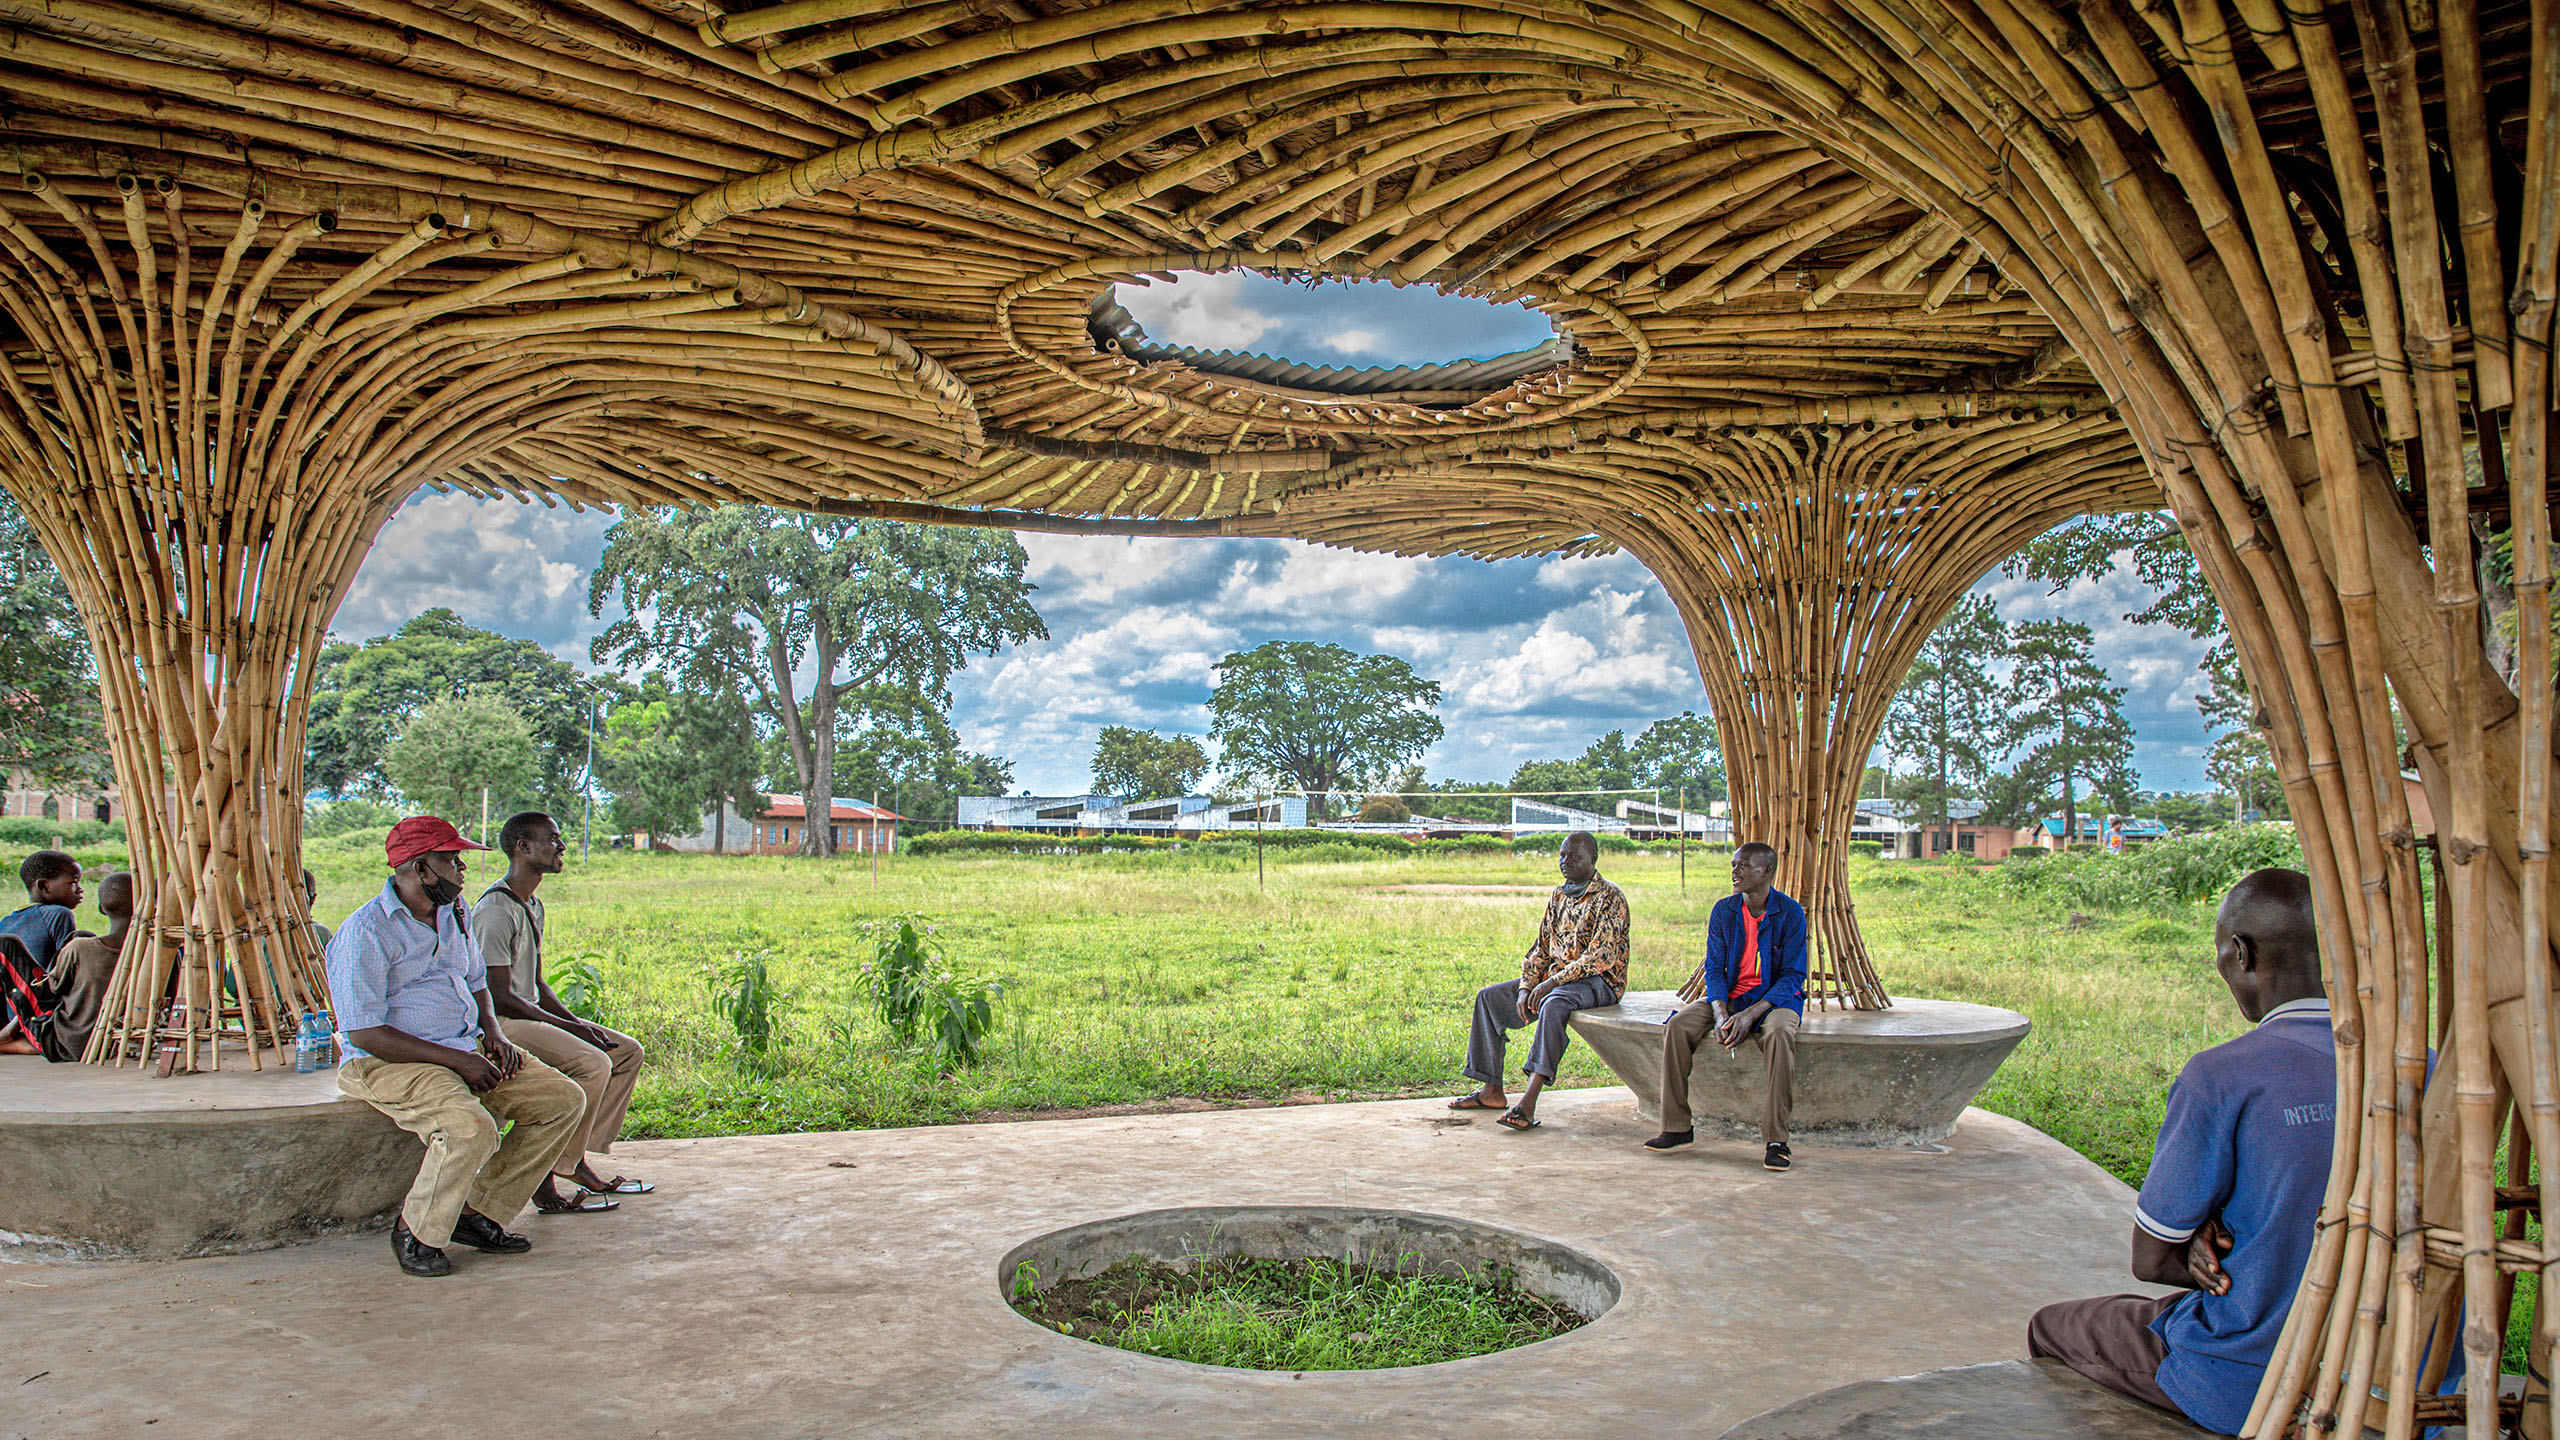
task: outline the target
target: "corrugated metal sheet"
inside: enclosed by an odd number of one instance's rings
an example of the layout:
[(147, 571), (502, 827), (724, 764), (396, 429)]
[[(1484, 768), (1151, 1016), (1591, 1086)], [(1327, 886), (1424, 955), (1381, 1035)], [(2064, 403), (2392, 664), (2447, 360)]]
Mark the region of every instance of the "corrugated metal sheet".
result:
[(1174, 361), (1203, 372), (1275, 387), (1329, 395), (1397, 398), (1426, 404), (1433, 397), (1406, 392), (1444, 392), (1450, 402), (1492, 392), (1571, 360), (1571, 342), (1562, 334), (1531, 348), (1487, 359), (1389, 367), (1316, 366), (1260, 354), (1228, 350), (1210, 351), (1149, 341), (1138, 321), (1106, 291), (1096, 300), (1088, 324), (1096, 347), (1145, 363)]

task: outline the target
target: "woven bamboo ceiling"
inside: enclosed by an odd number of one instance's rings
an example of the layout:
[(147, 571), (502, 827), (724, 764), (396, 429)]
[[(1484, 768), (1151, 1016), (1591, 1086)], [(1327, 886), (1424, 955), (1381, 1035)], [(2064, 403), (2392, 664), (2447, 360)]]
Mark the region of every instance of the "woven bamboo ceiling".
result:
[[(650, 0), (240, 3), (236, 0), (1, 0), (0, 95), (25, 191), (0, 198), (19, 232), (77, 249), (91, 213), (187, 228), (200, 271), (231, 260), (250, 333), (320, 341), (354, 360), (416, 345), (419, 329), (459, 331), (481, 381), (465, 384), (453, 342), (380, 412), (386, 425), (433, 417), (453, 432), (388, 481), (594, 502), (748, 499), (807, 506), (856, 501), (1163, 522), (1235, 533), (1302, 533), (1287, 498), (1346, 489), (1381, 504), (1438, 475), (1497, 501), (1533, 471), (1553, 482), (1530, 520), (1454, 514), (1446, 495), (1329, 537), (1368, 545), (1497, 554), (1609, 544), (1572, 519), (1648, 444), (1754, 426), (2069, 422), (2106, 404), (2054, 326), (1972, 240), (1775, 122), (1696, 16), (1647, 7), (1298, 4), (808, 0), (736, 11)], [(1563, 363), (1502, 385), (1383, 397), (1255, 382), (1203, 358), (1138, 361), (1094, 340), (1093, 307), (1114, 281), (1224, 267), (1433, 283), (1544, 310), (1568, 339)], [(2067, 451), (2093, 484), (2060, 497), (2060, 512), (2149, 500), (2130, 438)], [(2005, 469), (2047, 500), (2054, 483), (2031, 455)], [(141, 241), (91, 225), (131, 272)]]

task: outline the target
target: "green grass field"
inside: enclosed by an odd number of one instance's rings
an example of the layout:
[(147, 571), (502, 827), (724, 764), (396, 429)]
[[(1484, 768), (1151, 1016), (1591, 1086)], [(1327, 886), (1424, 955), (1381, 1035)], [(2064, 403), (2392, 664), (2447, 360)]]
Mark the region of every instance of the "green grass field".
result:
[[(642, 1038), (652, 1054), (630, 1121), (633, 1136), (693, 1136), (923, 1124), (1155, 1102), (1243, 1103), (1456, 1093), (1470, 999), (1478, 986), (1513, 975), (1555, 873), (1549, 859), (1500, 855), (1274, 862), (1259, 885), (1252, 859), (1195, 852), (1065, 857), (888, 857), (874, 874), (869, 862), (601, 853), (548, 884), (550, 978), (585, 960), (604, 978), (598, 1017)], [(2242, 1023), (2209, 965), (2209, 906), (2084, 916), (2011, 895), (1991, 871), (1861, 860), (1852, 883), (1879, 968), (1893, 993), (1999, 1004), (2029, 1014), (2036, 1027), (1979, 1102), (2041, 1128), (2134, 1184), (2142, 1177), (2167, 1086), (2188, 1054), (2238, 1033)], [(863, 993), (857, 967), (874, 949), (869, 925), (900, 914), (925, 918), (954, 966), (1000, 978), (1005, 987), (982, 1065), (949, 1073), (894, 1046)], [(1686, 890), (1670, 857), (1613, 856), (1605, 868), (1634, 906), (1635, 988), (1673, 988), (1696, 962), (1710, 905), (1728, 889), (1723, 857), (1692, 854)], [(744, 1066), (735, 1033), (711, 1005), (714, 978), (738, 953), (768, 952), (783, 1003), (778, 1059)], [(381, 871), (351, 854), (322, 857), (321, 916), (334, 920), (372, 893)], [(1615, 1083), (1585, 1047), (1573, 1048), (1560, 1085)], [(473, 895), (495, 874), (485, 860), (474, 872)], [(1518, 887), (1457, 894), (1444, 887)]]

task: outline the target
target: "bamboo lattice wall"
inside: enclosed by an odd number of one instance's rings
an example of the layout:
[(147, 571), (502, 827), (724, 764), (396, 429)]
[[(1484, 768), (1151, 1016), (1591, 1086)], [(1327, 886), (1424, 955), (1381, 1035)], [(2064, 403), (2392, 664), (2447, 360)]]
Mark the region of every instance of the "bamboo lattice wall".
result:
[[(2511, 526), (2520, 612), (2548, 610), (2553, 314), (2560, 301), (2560, 0), (2076, 0), (1370, 3), (1360, 0), (803, 0), (737, 11), (653, 0), (0, 0), (0, 132), (25, 186), (0, 201), (0, 477), (33, 517), (91, 621), (151, 914), (94, 1058), (149, 1040), (173, 972), (199, 1049), (219, 1024), (269, 1045), (316, 984), (292, 885), (308, 660), (365, 544), (418, 483), (573, 503), (743, 500), (976, 523), (1276, 536), (1479, 556), (1630, 548), (1678, 598), (1721, 721), (1753, 751), (1737, 797), (1823, 885), (1842, 769), (1918, 635), (1999, 550), (2064, 511), (2167, 499), (2221, 599), (2266, 718), (2316, 886), (2341, 1050), (2340, 1122), (2328, 1209), (2254, 1432), (2498, 1421), (2494, 1361), (2512, 1273), (2560, 1279), (2550, 1250), (2508, 1232), (2554, 1196), (2529, 1162), (2560, 1144), (2551, 990), (2552, 652), (2543, 624), (2521, 626), (2517, 686), (2487, 668), (2474, 524)], [(1289, 391), (1094, 345), (1089, 307), (1118, 278), (1229, 265), (1437, 282), (1538, 305), (1573, 338), (1571, 362), (1491, 393), (1424, 398)], [(2395, 719), (2443, 823), (2445, 945), (2423, 918)], [(2465, 1394), (2433, 1399), (2426, 1341), (2467, 1298)], [(1825, 932), (1842, 989), (1859, 993), (1854, 930)], [(2551, 1433), (2540, 1379), (2524, 1425)]]

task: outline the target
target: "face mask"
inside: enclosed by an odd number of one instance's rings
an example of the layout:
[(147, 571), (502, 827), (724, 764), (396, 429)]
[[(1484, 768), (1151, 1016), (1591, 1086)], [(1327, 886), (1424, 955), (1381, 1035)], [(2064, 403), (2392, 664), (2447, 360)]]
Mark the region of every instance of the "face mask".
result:
[(429, 876), (421, 873), (422, 888), (432, 904), (440, 907), (453, 903), (460, 895), (464, 887), (462, 881), (446, 877)]

